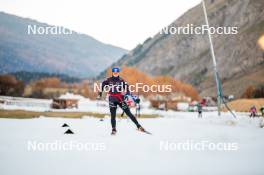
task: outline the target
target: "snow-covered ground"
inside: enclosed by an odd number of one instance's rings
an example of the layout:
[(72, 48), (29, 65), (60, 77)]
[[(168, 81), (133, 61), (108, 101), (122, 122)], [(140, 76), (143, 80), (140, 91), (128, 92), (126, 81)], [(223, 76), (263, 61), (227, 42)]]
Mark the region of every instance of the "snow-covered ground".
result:
[[(54, 174), (69, 175), (123, 175), (127, 174), (136, 175), (168, 175), (183, 174), (220, 175), (224, 174), (241, 175), (260, 175), (264, 174), (263, 162), (264, 134), (264, 130), (258, 126), (264, 121), (260, 118), (251, 119), (244, 116), (240, 116), (234, 120), (230, 114), (225, 113), (219, 118), (214, 112), (204, 113), (205, 117), (199, 120), (196, 113), (171, 112), (163, 113), (162, 118), (150, 119), (139, 119), (140, 123), (154, 135), (149, 135), (138, 132), (132, 122), (126, 119), (117, 119), (117, 125), (118, 133), (115, 137), (110, 135), (110, 120), (107, 116), (104, 121), (94, 118), (88, 116), (81, 119), (49, 118), (43, 117), (32, 119), (0, 119), (0, 136), (1, 140), (0, 149), (0, 175), (29, 175), (33, 174), (42, 175)], [(194, 146), (202, 143), (213, 145), (233, 145), (228, 150), (209, 148), (192, 150), (188, 149), (188, 144)], [(63, 123), (67, 123), (75, 134), (71, 135), (67, 135), (63, 134), (67, 128), (60, 127)], [(76, 145), (71, 149), (63, 150), (60, 146), (69, 144)], [(181, 142), (186, 148), (176, 149), (175, 145), (180, 145)], [(38, 145), (38, 150), (33, 151), (33, 144)], [(75, 147), (78, 143), (79, 147)]]

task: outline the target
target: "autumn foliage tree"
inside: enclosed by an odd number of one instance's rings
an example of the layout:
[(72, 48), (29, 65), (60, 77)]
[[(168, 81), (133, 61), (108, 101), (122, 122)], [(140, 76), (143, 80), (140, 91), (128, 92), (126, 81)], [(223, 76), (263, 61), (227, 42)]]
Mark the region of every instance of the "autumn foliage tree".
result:
[[(199, 98), (198, 92), (192, 87), (192, 85), (184, 83), (169, 76), (157, 76), (159, 77), (154, 77), (154, 83), (160, 85), (171, 85), (172, 91), (171, 93), (178, 93), (182, 93), (189, 97), (190, 97), (194, 100), (198, 100)], [(170, 93), (166, 93), (164, 94), (169, 95)], [(165, 93), (161, 93), (159, 94), (163, 94)]]
[[(171, 85), (172, 91), (170, 92), (154, 93), (150, 91), (148, 92), (143, 92), (142, 89), (139, 89), (139, 93), (145, 96), (156, 94), (164, 95), (165, 96), (170, 95), (173, 93), (182, 93), (189, 97), (190, 97), (194, 100), (199, 100), (199, 96), (197, 91), (189, 84), (184, 83), (169, 76), (160, 76), (152, 77), (147, 75), (133, 67), (127, 67), (125, 66), (121, 68), (123, 70), (120, 72), (120, 76), (128, 82), (128, 84), (132, 85), (136, 85), (136, 83), (142, 83), (149, 86), (154, 85)], [(107, 69), (107, 75), (111, 77), (111, 69)]]
[(24, 91), (25, 86), (23, 82), (16, 79), (14, 76), (10, 75), (0, 75), (0, 95), (15, 96), (22, 96)]
[(247, 87), (247, 88), (244, 93), (243, 92), (242, 98), (264, 98), (264, 85), (262, 84), (261, 84), (257, 86), (251, 86)]
[(255, 89), (253, 86), (251, 86), (247, 87), (247, 88), (244, 93), (243, 92), (242, 98), (251, 98), (253, 93)]
[(62, 83), (60, 79), (56, 77), (52, 77), (50, 78), (44, 78), (36, 81), (32, 83), (32, 92), (31, 96), (37, 98), (46, 98), (46, 95), (44, 93), (45, 88), (61, 88), (66, 86), (66, 84)]
[(61, 81), (59, 78), (55, 77), (50, 77), (52, 78), (44, 78), (31, 83), (32, 92), (31, 93), (31, 97), (38, 98), (53, 98), (58, 97), (66, 92), (74, 93), (79, 94), (83, 96), (91, 99), (95, 99), (96, 98), (96, 94), (92, 91), (90, 85), (89, 86), (89, 81), (85, 80), (79, 83), (75, 83), (69, 84), (66, 83)]
[(35, 83), (41, 85), (43, 85), (41, 86), (48, 88), (46, 87), (53, 88), (59, 88), (63, 87), (63, 84), (60, 79), (56, 77), (51, 77), (53, 78), (45, 78), (41, 79)]
[(91, 99), (96, 99), (97, 93), (92, 90), (89, 84), (89, 81), (84, 81), (79, 85), (78, 90), (79, 88), (79, 94), (80, 94), (85, 97)]

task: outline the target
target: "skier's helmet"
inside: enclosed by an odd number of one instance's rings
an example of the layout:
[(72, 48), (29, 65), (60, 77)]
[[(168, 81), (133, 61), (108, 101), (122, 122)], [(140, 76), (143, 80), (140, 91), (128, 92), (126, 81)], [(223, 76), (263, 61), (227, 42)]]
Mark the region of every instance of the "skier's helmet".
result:
[(119, 75), (120, 69), (118, 67), (114, 67), (113, 69), (112, 67), (112, 74), (114, 77), (118, 77)]

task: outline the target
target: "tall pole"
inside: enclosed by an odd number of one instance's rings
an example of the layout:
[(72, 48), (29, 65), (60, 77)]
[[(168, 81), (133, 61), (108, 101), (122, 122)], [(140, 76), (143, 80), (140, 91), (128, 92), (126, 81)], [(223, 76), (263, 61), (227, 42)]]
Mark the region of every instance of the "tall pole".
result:
[[(214, 72), (215, 79), (217, 87), (217, 99), (218, 113), (219, 117), (221, 114), (221, 105), (222, 101), (221, 96), (222, 96), (221, 91), (221, 85), (219, 80), (217, 66), (215, 54), (214, 49), (212, 38), (210, 33), (209, 31), (207, 32), (208, 34), (210, 45), (211, 55), (213, 60)], [(208, 28), (210, 27), (208, 19), (206, 7), (205, 0), (202, 0), (203, 9), (205, 18), (206, 26), (207, 24)]]

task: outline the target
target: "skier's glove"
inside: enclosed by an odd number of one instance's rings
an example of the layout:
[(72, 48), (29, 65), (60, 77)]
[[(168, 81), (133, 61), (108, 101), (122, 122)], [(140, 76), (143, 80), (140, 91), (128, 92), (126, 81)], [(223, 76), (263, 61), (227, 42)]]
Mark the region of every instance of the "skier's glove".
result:
[(128, 95), (126, 95), (128, 94), (124, 95), (124, 99), (127, 100), (128, 99)]
[(138, 97), (136, 100), (135, 98), (135, 103), (139, 104), (140, 103), (140, 99)]
[(125, 94), (124, 97), (125, 101), (126, 100), (128, 99), (130, 95), (129, 94)]
[(101, 100), (102, 96), (102, 92), (99, 92), (97, 97), (96, 98), (97, 100)]

